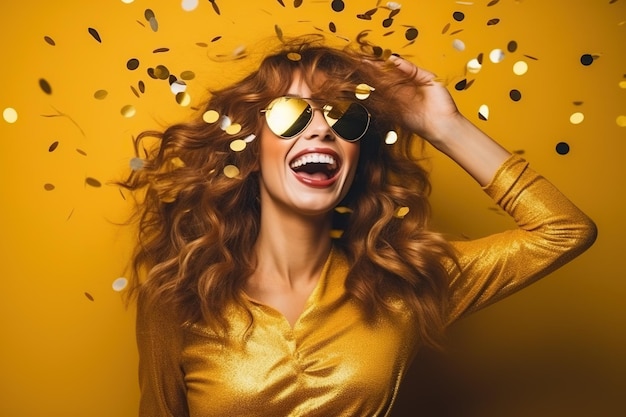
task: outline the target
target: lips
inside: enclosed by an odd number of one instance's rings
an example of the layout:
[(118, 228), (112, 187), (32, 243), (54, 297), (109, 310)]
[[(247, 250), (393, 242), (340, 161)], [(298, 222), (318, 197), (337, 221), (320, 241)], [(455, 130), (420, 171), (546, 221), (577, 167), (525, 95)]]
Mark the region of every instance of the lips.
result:
[(338, 154), (331, 149), (323, 148), (310, 148), (300, 152), (290, 161), (289, 166), (297, 179), (301, 182), (309, 186), (318, 187), (326, 187), (332, 185), (336, 180), (341, 164), (341, 160)]

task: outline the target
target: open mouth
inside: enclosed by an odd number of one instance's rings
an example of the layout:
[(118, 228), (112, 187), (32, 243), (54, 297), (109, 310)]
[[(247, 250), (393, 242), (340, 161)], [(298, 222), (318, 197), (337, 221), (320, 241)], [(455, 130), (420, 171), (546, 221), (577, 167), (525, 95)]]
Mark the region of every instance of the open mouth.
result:
[(307, 153), (297, 156), (289, 165), (293, 172), (294, 171), (299, 178), (314, 182), (331, 180), (336, 176), (339, 170), (339, 162), (338, 158), (332, 155), (324, 153)]

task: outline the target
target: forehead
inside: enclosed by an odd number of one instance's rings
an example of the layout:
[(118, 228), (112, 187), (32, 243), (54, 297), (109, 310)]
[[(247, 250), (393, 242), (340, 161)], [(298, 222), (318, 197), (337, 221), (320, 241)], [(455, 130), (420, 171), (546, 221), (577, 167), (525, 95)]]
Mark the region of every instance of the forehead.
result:
[(324, 91), (324, 84), (328, 79), (328, 75), (320, 71), (316, 72), (305, 78), (300, 70), (293, 71), (291, 82), (286, 93), (289, 95), (304, 97), (316, 97), (325, 96), (329, 93)]

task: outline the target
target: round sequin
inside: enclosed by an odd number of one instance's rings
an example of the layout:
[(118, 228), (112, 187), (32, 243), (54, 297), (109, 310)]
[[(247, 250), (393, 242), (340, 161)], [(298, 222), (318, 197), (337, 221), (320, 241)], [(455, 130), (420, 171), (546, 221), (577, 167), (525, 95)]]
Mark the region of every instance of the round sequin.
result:
[(343, 9), (344, 11), (345, 6), (344, 2), (341, 0), (333, 0), (331, 4), (332, 9), (336, 12), (341, 12)]
[(500, 49), (495, 49), (490, 52), (489, 57), (492, 63), (499, 63), (504, 59), (505, 55), (504, 51)]
[(484, 104), (479, 107), (478, 116), (480, 120), (482, 120), (487, 121), (489, 118), (489, 107), (486, 105)]
[(559, 142), (556, 146), (555, 148), (557, 153), (561, 155), (566, 155), (570, 150), (570, 145), (565, 142)]
[(243, 139), (245, 141), (243, 142), (249, 143), (253, 142), (256, 138), (256, 135), (252, 134), (249, 135)]
[(246, 148), (247, 144), (244, 140), (240, 139), (236, 139), (230, 143), (230, 149), (236, 152), (240, 152), (244, 150)]
[(626, 115), (621, 115), (617, 117), (616, 122), (618, 126), (622, 127), (626, 127)]
[(463, 21), (465, 17), (464, 13), (459, 11), (455, 11), (453, 14), (453, 19), (460, 22), (461, 21)]
[(509, 93), (510, 99), (516, 102), (522, 99), (522, 95), (520, 91), (516, 89), (512, 89)]
[(105, 90), (97, 90), (94, 94), (94, 98), (100, 100), (102, 100), (106, 98), (108, 94), (109, 93)]
[(584, 120), (584, 114), (580, 112), (575, 112), (577, 113), (573, 113), (570, 117), (570, 121), (571, 123), (576, 125), (582, 123)]
[(389, 145), (395, 144), (397, 142), (398, 138), (398, 136), (396, 132), (392, 130), (392, 131), (387, 132), (387, 133), (385, 137), (385, 143)]
[(180, 105), (184, 107), (188, 106), (191, 102), (191, 96), (186, 92), (180, 92), (176, 94), (176, 102)]
[(214, 110), (209, 110), (204, 113), (202, 117), (203, 119), (206, 123), (215, 123), (219, 118), (220, 117), (218, 112)]
[(454, 49), (460, 51), (464, 51), (465, 49), (465, 44), (462, 40), (456, 39), (454, 41), (453, 39), (452, 45)]
[(182, 0), (181, 8), (186, 11), (191, 11), (195, 10), (198, 6), (199, 2), (198, 0)]
[(370, 96), (371, 92), (375, 90), (374, 87), (369, 86), (368, 84), (362, 83), (358, 85), (357, 85), (355, 89), (355, 94), (356, 98), (360, 100), (364, 100), (368, 98)]
[(287, 54), (287, 58), (292, 61), (296, 62), (301, 60), (301, 58), (302, 58), (300, 54), (296, 52), (290, 52)]
[(187, 86), (185, 82), (181, 80), (176, 81), (170, 85), (170, 89), (173, 94), (178, 94), (186, 91)]
[(131, 159), (129, 163), (131, 170), (136, 171), (140, 170), (144, 167), (144, 163), (143, 159), (136, 157), (135, 157)]
[(241, 125), (237, 123), (232, 123), (234, 124), (231, 124), (224, 130), (227, 134), (234, 135), (238, 134), (241, 131), (242, 127)]
[(121, 114), (125, 117), (130, 118), (136, 115), (136, 110), (134, 106), (132, 105), (124, 105), (121, 110)]
[(478, 59), (476, 58), (472, 58), (467, 64), (467, 71), (473, 74), (479, 73), (482, 67), (482, 66)]
[(122, 277), (118, 277), (120, 278), (115, 279), (112, 284), (112, 289), (117, 292), (119, 292), (123, 290), (127, 287), (128, 283), (128, 282), (127, 278)]
[(403, 218), (409, 213), (410, 209), (409, 207), (403, 206), (398, 208), (397, 208), (394, 214), (395, 217), (399, 218)]
[(236, 166), (232, 165), (228, 165), (224, 167), (223, 172), (226, 177), (231, 178), (236, 178), (240, 173), (239, 169)]
[(127, 69), (131, 70), (135, 70), (139, 67), (140, 63), (139, 60), (135, 58), (132, 58), (128, 60), (126, 64)]
[(580, 59), (581, 64), (585, 66), (588, 66), (592, 64), (594, 60), (593, 56), (590, 54), (583, 54)]
[(513, 73), (520, 76), (525, 74), (528, 70), (528, 64), (524, 61), (517, 61), (513, 66)]
[(15, 109), (8, 107), (10, 108), (5, 108), (3, 112), (3, 119), (8, 123), (14, 123), (16, 122), (18, 118), (18, 114), (16, 110)]

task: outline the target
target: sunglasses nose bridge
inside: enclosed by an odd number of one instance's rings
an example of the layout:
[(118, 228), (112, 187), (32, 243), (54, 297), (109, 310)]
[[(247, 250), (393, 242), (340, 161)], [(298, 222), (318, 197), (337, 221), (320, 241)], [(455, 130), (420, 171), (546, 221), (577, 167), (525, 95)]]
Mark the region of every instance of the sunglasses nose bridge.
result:
[(306, 130), (307, 131), (305, 136), (308, 138), (322, 137), (324, 139), (335, 139), (336, 135), (328, 121), (325, 116), (325, 109), (323, 108), (311, 106), (311, 118)]

